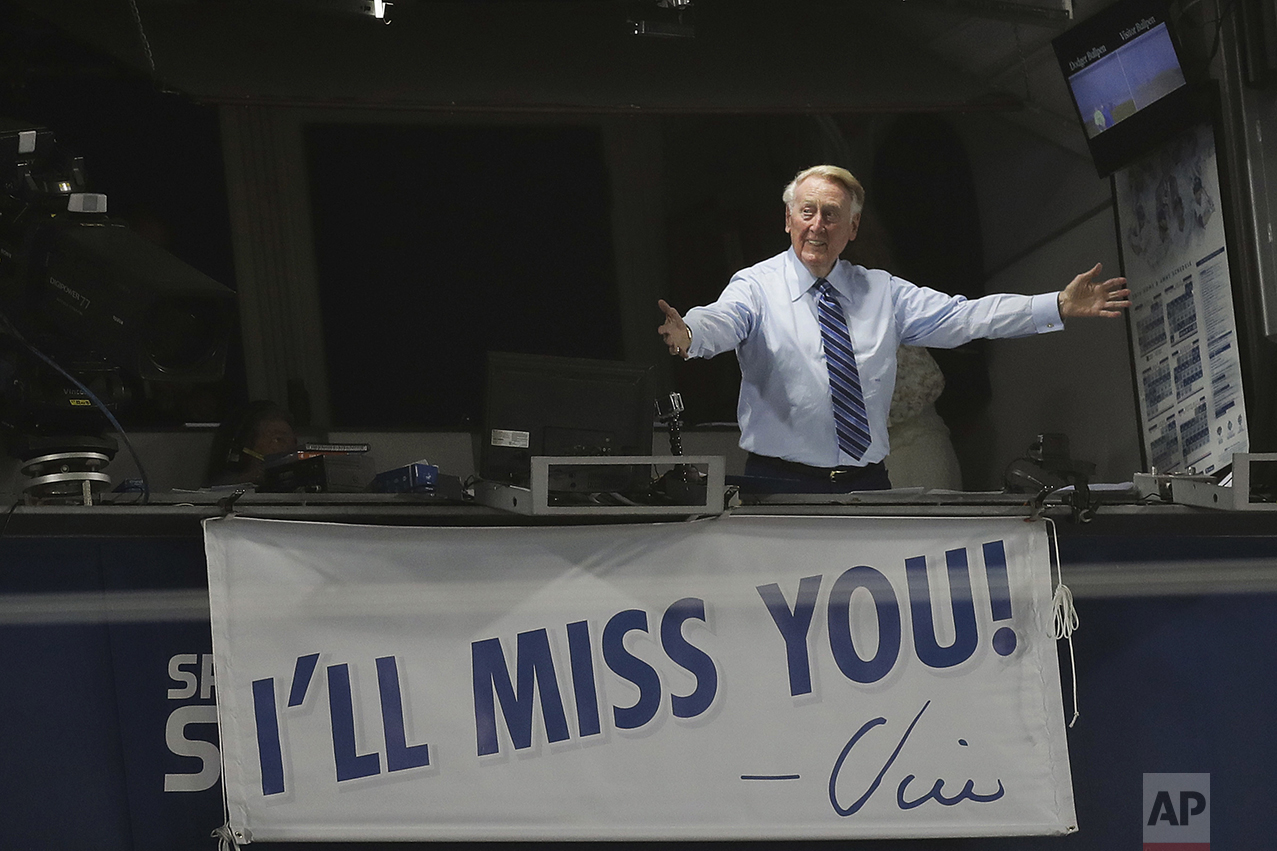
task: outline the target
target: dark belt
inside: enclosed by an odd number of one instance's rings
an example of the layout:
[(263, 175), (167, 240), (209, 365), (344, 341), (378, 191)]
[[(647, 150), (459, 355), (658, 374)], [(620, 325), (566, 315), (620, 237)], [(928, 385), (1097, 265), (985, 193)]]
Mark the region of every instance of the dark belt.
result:
[(751, 458), (762, 464), (794, 474), (800, 478), (827, 481), (833, 484), (841, 484), (853, 481), (859, 478), (885, 469), (882, 461), (860, 466), (846, 466), (829, 468), (817, 467), (782, 459), (750, 453)]

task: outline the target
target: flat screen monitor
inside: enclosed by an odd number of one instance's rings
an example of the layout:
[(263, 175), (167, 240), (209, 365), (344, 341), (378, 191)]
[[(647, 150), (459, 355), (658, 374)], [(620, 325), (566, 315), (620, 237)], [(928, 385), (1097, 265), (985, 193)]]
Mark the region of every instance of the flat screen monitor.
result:
[(1053, 40), (1053, 45), (1080, 120), (1098, 173), (1105, 177), (1202, 118), (1181, 64), (1166, 0), (1121, 0)]
[[(619, 456), (652, 454), (655, 402), (653, 368), (623, 362), (490, 351), (487, 362), (483, 425), (479, 453), (479, 476), (485, 480), (527, 487), (530, 481), (530, 461), (533, 456)], [(646, 489), (650, 479), (650, 466), (563, 466), (563, 474), (551, 474), (550, 491), (591, 493), (614, 492), (630, 493)]]

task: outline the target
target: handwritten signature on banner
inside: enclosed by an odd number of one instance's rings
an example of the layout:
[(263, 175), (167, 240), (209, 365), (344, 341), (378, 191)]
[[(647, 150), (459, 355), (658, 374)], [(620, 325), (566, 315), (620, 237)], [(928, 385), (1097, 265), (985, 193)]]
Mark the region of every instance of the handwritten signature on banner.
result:
[[(864, 793), (848, 806), (841, 806), (837, 786), (841, 776), (856, 745), (874, 728), (887, 723), (887, 718), (880, 716), (868, 721), (852, 736), (835, 761), (828, 784), (829, 800), (834, 810), (841, 816), (851, 816), (860, 811), (875, 793), (900, 754), (923, 715), (932, 703), (928, 699), (899, 740), (896, 746)], [(997, 780), (997, 791), (986, 794), (979, 794), (974, 791), (974, 779), (968, 779), (960, 792), (950, 797), (944, 794), (945, 779), (936, 779), (930, 790), (920, 797), (910, 800), (906, 799), (907, 789), (916, 778), (914, 774), (908, 774), (900, 782), (897, 788), (896, 804), (902, 810), (911, 810), (932, 799), (943, 806), (954, 806), (963, 802), (988, 803), (998, 800), (1004, 796), (1005, 790), (1001, 780)], [(965, 747), (967, 743), (960, 739), (959, 744)]]

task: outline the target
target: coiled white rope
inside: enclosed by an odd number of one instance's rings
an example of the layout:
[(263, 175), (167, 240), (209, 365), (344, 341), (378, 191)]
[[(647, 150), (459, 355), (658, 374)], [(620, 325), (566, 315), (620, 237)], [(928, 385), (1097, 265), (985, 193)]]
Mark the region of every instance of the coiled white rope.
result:
[(1076, 661), (1072, 636), (1079, 624), (1079, 618), (1075, 607), (1071, 590), (1064, 584), (1062, 574), (1062, 564), (1059, 552), (1058, 535), (1054, 521), (1050, 518), (1043, 518), (1048, 525), (1057, 579), (1052, 600), (1053, 623), (1052, 634), (1056, 640), (1064, 639), (1068, 641), (1073, 702), (1073, 715), (1068, 725), (1071, 728), (1079, 717), (1078, 684), (1076, 672)]

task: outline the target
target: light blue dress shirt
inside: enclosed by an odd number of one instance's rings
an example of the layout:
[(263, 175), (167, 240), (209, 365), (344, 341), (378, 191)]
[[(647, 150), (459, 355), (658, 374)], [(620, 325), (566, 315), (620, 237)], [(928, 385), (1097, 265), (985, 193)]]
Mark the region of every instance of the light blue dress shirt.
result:
[(888, 413), (895, 381), (897, 347), (902, 344), (950, 349), (978, 338), (1012, 338), (1063, 329), (1055, 292), (1036, 296), (1001, 294), (970, 300), (914, 285), (880, 270), (872, 270), (840, 260), (827, 278), (837, 291), (850, 330), (873, 440), (860, 462), (838, 449), (817, 313), (815, 279), (791, 250), (737, 273), (715, 303), (689, 310), (684, 318), (692, 333), (689, 357), (710, 357), (735, 348), (743, 376), (737, 410), (743, 450), (823, 468), (866, 465), (883, 460), (888, 455)]

